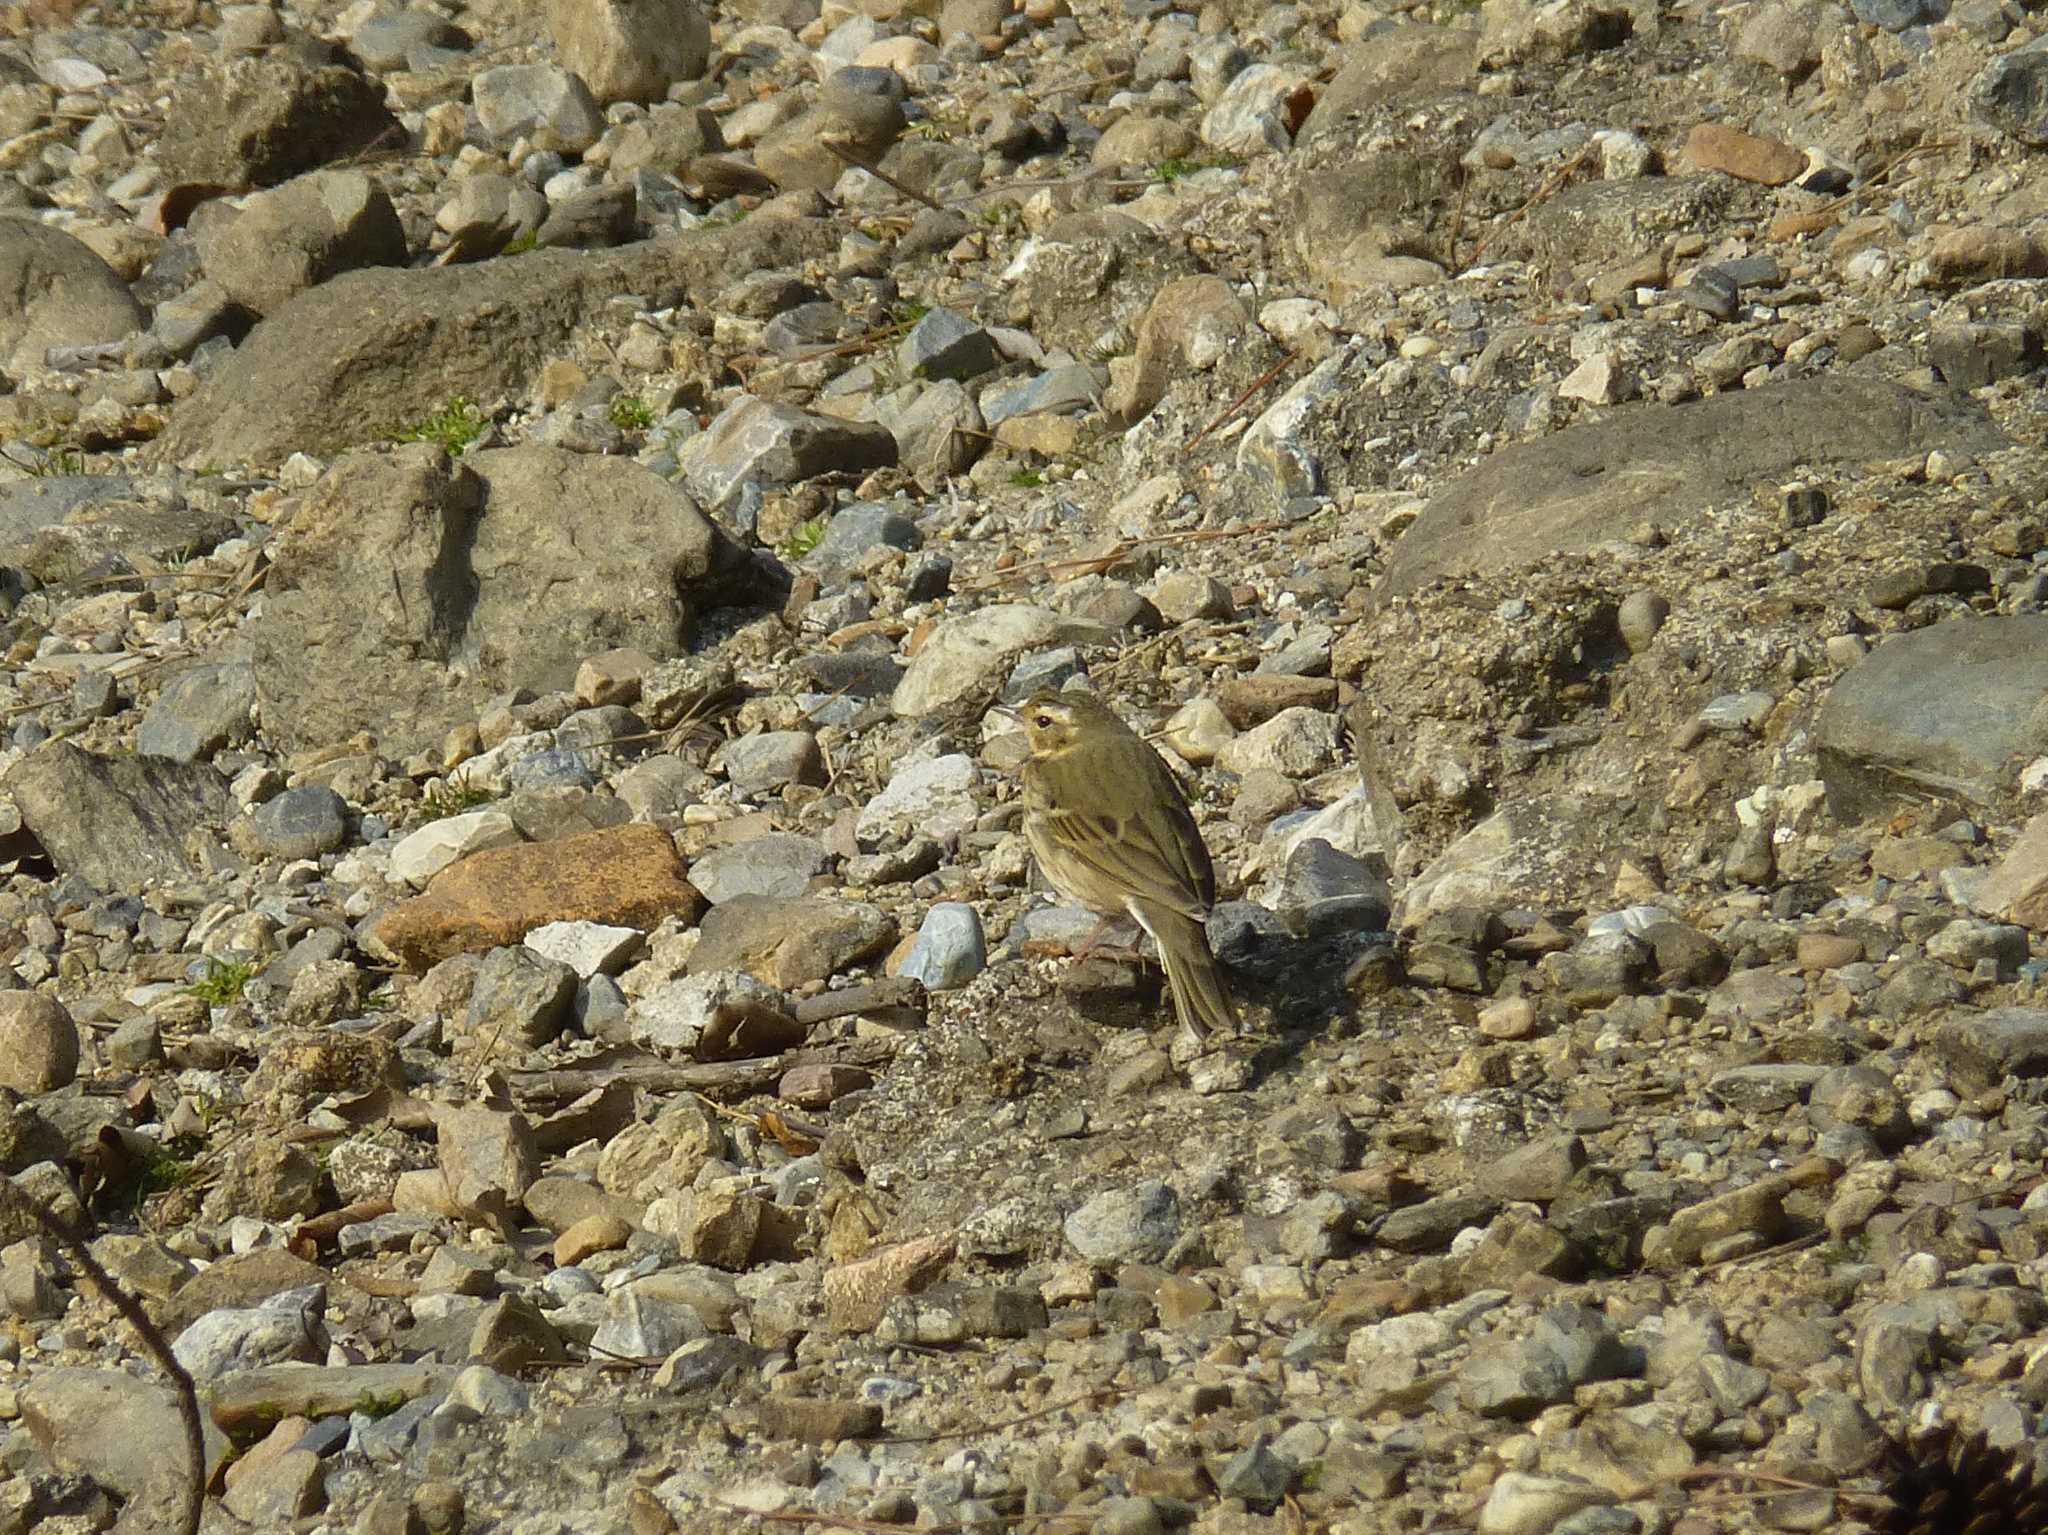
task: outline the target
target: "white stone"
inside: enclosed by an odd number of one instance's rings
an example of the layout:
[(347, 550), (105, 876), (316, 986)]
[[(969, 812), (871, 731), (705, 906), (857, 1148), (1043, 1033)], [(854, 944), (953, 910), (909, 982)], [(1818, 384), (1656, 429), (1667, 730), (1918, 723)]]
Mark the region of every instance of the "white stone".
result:
[(898, 824), (943, 843), (952, 841), (973, 826), (981, 811), (975, 793), (980, 771), (971, 757), (955, 753), (900, 768), (883, 791), (863, 808), (856, 824), (856, 837), (863, 841), (876, 841)]
[(409, 834), (392, 849), (390, 867), (392, 878), (421, 889), (438, 873), (461, 858), (488, 848), (511, 845), (523, 840), (511, 816), (501, 809), (489, 808), (446, 817)]
[(585, 980), (597, 974), (617, 976), (637, 955), (644, 943), (644, 935), (637, 929), (578, 920), (547, 923), (526, 933), (524, 945), (544, 957), (566, 964)]

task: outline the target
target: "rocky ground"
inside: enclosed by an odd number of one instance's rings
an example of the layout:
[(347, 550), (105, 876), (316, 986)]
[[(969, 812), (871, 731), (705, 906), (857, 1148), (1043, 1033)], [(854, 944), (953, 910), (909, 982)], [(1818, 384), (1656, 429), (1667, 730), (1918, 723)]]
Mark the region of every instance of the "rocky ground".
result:
[[(859, 1530), (1664, 1532), (1857, 1529), (1882, 1520), (1889, 1444), (1939, 1418), (2033, 1463), (2048, 1391), (2048, 396), (2048, 49), (2040, 16), (1993, 0), (1296, 4), (930, 0), (560, 0), (419, 8), (30, 1), (0, 7), (0, 860), (0, 1170), (70, 1223), (174, 1344), (207, 1409), (208, 1531)], [(1020, 742), (986, 707), (1083, 677), (1149, 730), (1184, 780), (1225, 887), (1210, 932), (1246, 1003), (1242, 1040), (1176, 1038), (1153, 967), (1112, 951), (1070, 958), (1093, 921), (1038, 894), (1016, 816)], [(85, 1264), (9, 1200), (0, 1216), (0, 1532), (177, 1529), (185, 1442), (165, 1375)]]

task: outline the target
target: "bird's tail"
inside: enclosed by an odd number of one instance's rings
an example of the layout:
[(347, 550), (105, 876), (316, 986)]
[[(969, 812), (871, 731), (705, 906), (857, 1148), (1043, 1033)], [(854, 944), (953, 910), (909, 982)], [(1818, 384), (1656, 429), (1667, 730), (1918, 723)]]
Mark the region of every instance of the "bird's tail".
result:
[(1158, 942), (1170, 993), (1180, 1022), (1200, 1035), (1234, 1036), (1242, 1031), (1239, 1016), (1223, 973), (1208, 944), (1205, 931), (1199, 921), (1176, 914), (1161, 922), (1153, 935)]

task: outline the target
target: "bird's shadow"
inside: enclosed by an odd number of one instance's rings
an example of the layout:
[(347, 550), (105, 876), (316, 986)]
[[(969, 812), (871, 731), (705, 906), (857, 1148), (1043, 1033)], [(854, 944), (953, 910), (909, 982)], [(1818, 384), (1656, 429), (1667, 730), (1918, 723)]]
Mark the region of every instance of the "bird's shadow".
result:
[(1255, 1080), (1262, 1081), (1296, 1062), (1311, 1040), (1357, 1033), (1361, 1005), (1353, 979), (1376, 967), (1397, 973), (1396, 938), (1385, 926), (1386, 908), (1379, 902), (1362, 900), (1356, 903), (1322, 902), (1302, 921), (1249, 902), (1225, 902), (1213, 911), (1208, 926), (1209, 939), (1234, 988), (1247, 1029), (1239, 1048), (1250, 1047)]

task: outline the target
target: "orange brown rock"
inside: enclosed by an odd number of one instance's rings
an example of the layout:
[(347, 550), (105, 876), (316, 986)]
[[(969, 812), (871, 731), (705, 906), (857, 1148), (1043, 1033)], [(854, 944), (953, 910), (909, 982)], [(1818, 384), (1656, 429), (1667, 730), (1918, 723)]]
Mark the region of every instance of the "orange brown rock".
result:
[(439, 873), (419, 897), (395, 904), (378, 918), (371, 936), (408, 969), (421, 972), (448, 956), (518, 943), (530, 930), (550, 922), (579, 920), (649, 929), (671, 915), (694, 922), (705, 906), (703, 897), (688, 881), (669, 836), (653, 825), (634, 823), (550, 841), (490, 849), (471, 855)]
[(1754, 135), (1715, 122), (1696, 125), (1688, 134), (1683, 152), (1686, 160), (1697, 169), (1720, 172), (1739, 179), (1769, 186), (1783, 185), (1798, 176), (1807, 162), (1803, 152), (1776, 140)]

